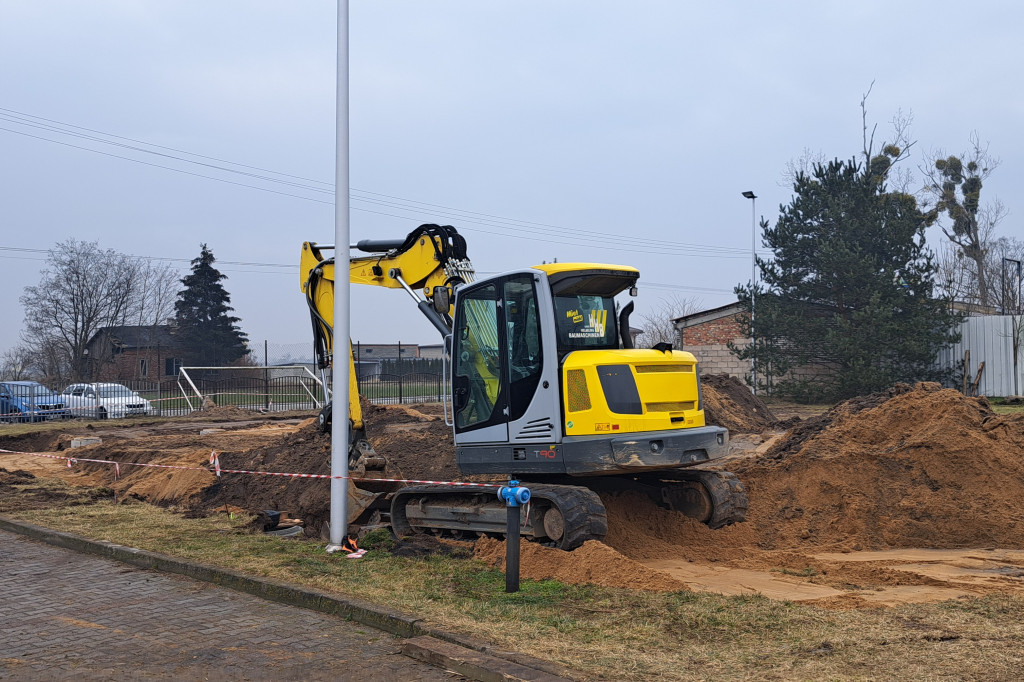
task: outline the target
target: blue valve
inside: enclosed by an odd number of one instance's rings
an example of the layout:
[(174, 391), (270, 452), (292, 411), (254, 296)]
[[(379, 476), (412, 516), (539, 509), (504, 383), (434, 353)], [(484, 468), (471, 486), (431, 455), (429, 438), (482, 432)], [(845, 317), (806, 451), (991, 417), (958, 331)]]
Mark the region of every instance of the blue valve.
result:
[(508, 486), (502, 486), (498, 491), (498, 498), (505, 500), (507, 507), (515, 507), (526, 504), (530, 499), (531, 493), (528, 488), (520, 486), (518, 481), (514, 480), (510, 480)]

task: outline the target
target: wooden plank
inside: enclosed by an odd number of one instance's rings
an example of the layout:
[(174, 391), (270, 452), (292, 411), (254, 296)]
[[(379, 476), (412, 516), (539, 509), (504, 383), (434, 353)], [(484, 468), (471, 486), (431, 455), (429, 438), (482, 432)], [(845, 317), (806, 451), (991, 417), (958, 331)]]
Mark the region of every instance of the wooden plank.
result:
[(985, 362), (983, 360), (979, 365), (978, 369), (977, 374), (971, 387), (971, 395), (976, 396), (978, 392), (978, 389), (983, 371), (985, 366)]
[(962, 386), (962, 392), (964, 395), (968, 395), (968, 386), (970, 371), (970, 349), (966, 349), (964, 352), (963, 373)]

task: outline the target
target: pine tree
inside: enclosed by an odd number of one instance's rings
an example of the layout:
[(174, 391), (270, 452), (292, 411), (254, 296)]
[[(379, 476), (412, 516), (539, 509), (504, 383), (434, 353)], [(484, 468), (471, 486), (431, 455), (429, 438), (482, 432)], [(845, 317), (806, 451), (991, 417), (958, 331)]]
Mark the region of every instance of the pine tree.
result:
[(231, 364), (248, 353), (246, 336), (236, 324), (240, 318), (228, 314), (234, 310), (229, 306), (230, 296), (220, 282), (228, 278), (214, 267), (215, 257), (206, 245), (202, 243), (200, 256), (191, 261), (192, 272), (181, 280), (185, 288), (178, 293), (178, 299), (175, 304), (175, 334), (182, 346), (185, 364), (202, 366), (222, 366)]
[[(783, 208), (774, 228), (763, 222), (764, 244), (774, 252), (771, 260), (758, 259), (762, 282), (753, 292), (754, 321), (745, 320), (745, 334), (754, 336), (755, 346), (733, 350), (740, 358), (755, 360), (760, 385), (771, 385), (774, 393), (802, 400), (836, 400), (881, 390), (899, 381), (939, 380), (945, 377), (934, 365), (938, 350), (958, 339), (957, 318), (947, 302), (933, 297), (934, 264), (923, 233), (928, 221), (910, 194), (887, 191), (884, 180), (889, 159), (879, 155), (863, 171), (854, 160), (816, 165), (810, 175), (801, 172), (795, 179), (792, 203)], [(751, 306), (751, 288), (736, 288), (741, 301)]]

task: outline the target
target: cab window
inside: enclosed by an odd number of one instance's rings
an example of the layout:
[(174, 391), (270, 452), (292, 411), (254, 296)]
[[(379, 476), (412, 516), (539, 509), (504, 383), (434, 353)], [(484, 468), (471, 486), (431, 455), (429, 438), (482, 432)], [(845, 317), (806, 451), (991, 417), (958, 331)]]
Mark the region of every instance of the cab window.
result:
[(618, 348), (614, 299), (610, 296), (582, 295), (558, 296), (554, 298), (559, 351), (563, 352), (580, 349)]
[(454, 361), (453, 395), (456, 427), (462, 429), (492, 422), (500, 388), (501, 360), (498, 321), (498, 308), (497, 287), (492, 284), (468, 293), (462, 298), (455, 331), (457, 350)]

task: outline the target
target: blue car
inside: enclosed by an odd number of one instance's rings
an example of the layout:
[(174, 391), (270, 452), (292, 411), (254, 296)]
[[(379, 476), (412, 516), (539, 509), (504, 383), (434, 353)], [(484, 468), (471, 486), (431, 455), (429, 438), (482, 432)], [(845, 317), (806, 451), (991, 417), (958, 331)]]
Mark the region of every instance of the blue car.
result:
[(68, 419), (72, 417), (62, 397), (39, 383), (32, 381), (12, 381), (8, 382), (0, 382), (0, 422), (18, 422), (41, 421), (49, 419)]

